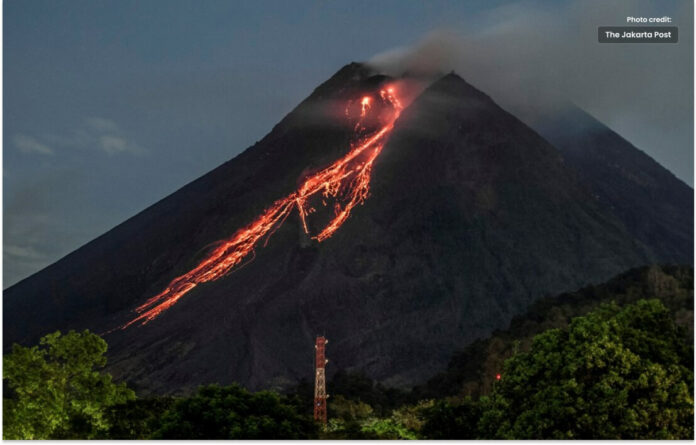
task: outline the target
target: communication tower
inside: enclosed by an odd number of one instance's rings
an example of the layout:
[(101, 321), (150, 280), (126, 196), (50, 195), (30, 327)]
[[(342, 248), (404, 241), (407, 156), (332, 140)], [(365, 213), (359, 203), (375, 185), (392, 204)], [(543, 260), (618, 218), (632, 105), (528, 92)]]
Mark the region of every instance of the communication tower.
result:
[(323, 335), (316, 338), (315, 349), (316, 349), (315, 372), (315, 383), (314, 406), (314, 419), (325, 425), (327, 422), (327, 408), (326, 403), (328, 396), (326, 393), (325, 366), (328, 361), (325, 357), (325, 345), (329, 342)]

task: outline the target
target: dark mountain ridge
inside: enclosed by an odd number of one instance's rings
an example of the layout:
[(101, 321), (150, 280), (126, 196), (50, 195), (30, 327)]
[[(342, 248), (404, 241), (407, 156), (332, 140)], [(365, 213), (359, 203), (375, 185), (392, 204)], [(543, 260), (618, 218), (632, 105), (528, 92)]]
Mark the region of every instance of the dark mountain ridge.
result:
[[(145, 392), (176, 392), (204, 383), (238, 381), (250, 387), (285, 386), (312, 374), (313, 336), (324, 333), (331, 341), (328, 354), (337, 369), (358, 369), (390, 385), (409, 385), (443, 368), (454, 350), (505, 325), (537, 298), (605, 280), (628, 268), (652, 262), (656, 256), (648, 245), (634, 237), (621, 219), (590, 195), (553, 146), (458, 76), (450, 74), (433, 83), (404, 110), (374, 167), (370, 196), (333, 236), (322, 243), (307, 240), (295, 211), (277, 231), (266, 248), (257, 248), (254, 261), (224, 278), (198, 286), (152, 323), (108, 333), (110, 371)], [(389, 81), (359, 64), (349, 64), (320, 86), (264, 138), (245, 152), (38, 273), (5, 291), (5, 349), (13, 342), (30, 343), (49, 331), (88, 328), (102, 333), (133, 318), (132, 309), (167, 286), (172, 279), (195, 266), (212, 243), (230, 236), (276, 200), (293, 190), (304, 173), (325, 166), (348, 150), (353, 125), (340, 118), (345, 103)]]
[(539, 132), (558, 148), (567, 162), (578, 174), (582, 183), (606, 207), (623, 222), (634, 237), (650, 247), (656, 257), (662, 261), (680, 264), (693, 264), (693, 189), (675, 176), (645, 153), (577, 106), (569, 105), (565, 111), (549, 116), (536, 126)]
[(641, 299), (659, 299), (671, 312), (677, 324), (684, 328), (688, 344), (693, 344), (694, 286), (692, 266), (660, 266), (654, 265), (629, 270), (600, 285), (589, 286), (570, 293), (540, 299), (531, 305), (525, 313), (515, 316), (506, 329), (494, 331), (489, 337), (476, 340), (461, 351), (454, 354), (446, 370), (435, 375), (425, 383), (416, 387), (410, 396), (413, 401), (451, 396), (474, 396), (487, 395), (493, 387), (497, 374), (502, 372), (504, 361), (516, 352), (525, 352), (529, 350), (534, 336), (550, 329), (566, 328), (573, 318), (587, 314), (602, 304), (615, 303), (622, 306), (636, 302)]
[[(329, 162), (347, 149), (351, 127), (335, 117), (334, 100), (346, 99), (356, 94), (354, 76), (369, 77), (369, 70), (357, 64), (349, 64), (318, 88), (272, 129), (268, 135), (236, 157), (180, 189), (58, 261), (6, 290), (5, 309), (34, 312), (31, 318), (22, 321), (15, 334), (14, 317), (6, 318), (5, 336), (12, 341), (34, 341), (42, 331), (59, 326), (72, 326), (71, 321), (80, 320), (76, 327), (92, 316), (100, 317), (123, 310), (129, 310), (145, 296), (154, 294), (167, 284), (176, 273), (186, 270), (206, 246), (228, 236), (293, 186), (303, 171)], [(99, 295), (92, 295), (85, 289), (99, 289)], [(50, 299), (43, 292), (49, 288)]]

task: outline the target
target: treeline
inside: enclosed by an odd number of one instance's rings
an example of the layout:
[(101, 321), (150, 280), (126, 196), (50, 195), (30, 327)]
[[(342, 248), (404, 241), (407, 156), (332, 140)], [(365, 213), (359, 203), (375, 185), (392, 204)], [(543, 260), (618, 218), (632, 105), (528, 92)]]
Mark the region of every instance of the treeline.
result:
[(498, 375), (502, 371), (504, 362), (515, 353), (529, 351), (535, 336), (549, 329), (566, 328), (574, 317), (585, 315), (603, 303), (613, 302), (624, 305), (643, 299), (659, 299), (670, 311), (676, 323), (684, 328), (688, 343), (693, 344), (694, 280), (692, 266), (648, 266), (629, 270), (600, 285), (586, 287), (577, 291), (537, 300), (525, 313), (512, 319), (508, 329), (495, 331), (487, 338), (477, 340), (453, 356), (446, 370), (429, 379), (426, 383), (413, 388), (412, 398), (419, 399), (465, 396), (479, 397), (490, 393)]
[(239, 386), (204, 386), (191, 396), (138, 398), (125, 384), (114, 383), (104, 371), (106, 342), (89, 332), (48, 335), (32, 348), (17, 346), (4, 359), (3, 438), (10, 439), (424, 439), (578, 438), (582, 439), (693, 438), (693, 271), (689, 268), (646, 268), (625, 273), (607, 284), (540, 301), (524, 316), (514, 320), (509, 329), (473, 344), (457, 354), (446, 371), (411, 391), (387, 388), (358, 373), (337, 372), (329, 382), (329, 424), (323, 429), (312, 420), (313, 382), (305, 381), (286, 394), (264, 391), (252, 393)]
[(109, 375), (101, 371), (105, 364), (106, 341), (89, 331), (78, 333), (72, 331), (64, 335), (57, 331), (42, 338), (39, 345), (30, 348), (14, 345), (12, 353), (3, 357), (5, 391), (3, 401), (3, 439), (254, 439), (277, 438), (298, 439), (316, 437), (317, 427), (308, 415), (303, 414), (295, 398), (268, 391), (252, 393), (236, 385), (224, 387), (213, 385), (201, 387), (194, 395), (187, 397), (166, 397), (139, 398), (123, 383), (114, 383)]

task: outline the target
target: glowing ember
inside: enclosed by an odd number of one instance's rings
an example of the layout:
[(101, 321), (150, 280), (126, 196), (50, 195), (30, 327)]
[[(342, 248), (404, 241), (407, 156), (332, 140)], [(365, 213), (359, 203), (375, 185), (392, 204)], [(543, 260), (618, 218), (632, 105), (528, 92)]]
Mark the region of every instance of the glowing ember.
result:
[[(351, 149), (345, 156), (326, 168), (308, 177), (295, 192), (275, 202), (250, 224), (236, 232), (231, 238), (221, 241), (218, 246), (192, 270), (174, 279), (163, 291), (149, 299), (136, 309), (138, 316), (120, 328), (124, 329), (137, 322), (147, 323), (175, 304), (183, 296), (199, 284), (221, 278), (238, 266), (249, 256), (253, 256), (256, 245), (265, 237), (264, 246), (272, 234), (281, 226), (293, 209), (298, 210), (304, 232), (311, 236), (306, 218), (316, 210), (308, 205), (308, 198), (320, 196), (325, 207), (327, 200), (334, 200), (334, 213), (327, 225), (312, 238), (321, 242), (332, 236), (348, 218), (353, 208), (365, 201), (369, 193), (369, 185), (374, 161), (380, 153), (402, 109), (393, 87), (380, 91), (379, 97), (390, 112), (386, 122), (381, 122), (379, 129), (363, 137), (364, 123), (370, 116), (372, 96), (362, 97), (360, 116), (355, 128), (357, 142), (351, 144)], [(345, 114), (350, 118), (350, 102)]]
[(361, 104), (361, 118), (364, 118), (369, 110), (370, 106), (370, 98), (371, 97), (367, 96), (362, 99)]

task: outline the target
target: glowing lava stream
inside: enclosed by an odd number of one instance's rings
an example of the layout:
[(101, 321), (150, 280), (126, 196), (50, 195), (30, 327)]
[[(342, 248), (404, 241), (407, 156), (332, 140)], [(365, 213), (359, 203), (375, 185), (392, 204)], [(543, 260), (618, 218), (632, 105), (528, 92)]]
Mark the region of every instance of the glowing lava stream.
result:
[[(333, 218), (329, 222), (313, 239), (321, 242), (332, 236), (348, 218), (352, 209), (365, 201), (368, 196), (370, 179), (374, 161), (380, 153), (402, 109), (402, 105), (396, 96), (393, 87), (380, 91), (380, 97), (384, 104), (392, 108), (389, 118), (378, 131), (354, 144), (346, 155), (328, 167), (307, 177), (295, 192), (277, 201), (252, 223), (237, 232), (230, 238), (224, 240), (194, 268), (188, 272), (176, 278), (160, 293), (152, 297), (136, 309), (138, 316), (121, 327), (122, 330), (137, 322), (147, 323), (175, 304), (180, 298), (199, 284), (217, 279), (227, 274), (250, 254), (254, 254), (254, 247), (265, 237), (264, 247), (271, 236), (283, 223), (293, 209), (297, 208), (305, 233), (309, 234), (306, 217), (315, 210), (307, 207), (307, 199), (321, 192), (324, 198), (336, 198)], [(371, 108), (372, 97), (364, 96), (360, 103), (360, 118), (355, 128), (356, 134), (364, 129), (363, 121), (368, 115)]]

